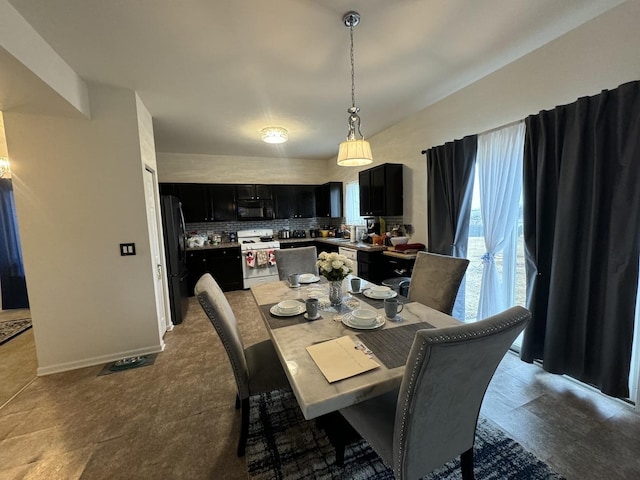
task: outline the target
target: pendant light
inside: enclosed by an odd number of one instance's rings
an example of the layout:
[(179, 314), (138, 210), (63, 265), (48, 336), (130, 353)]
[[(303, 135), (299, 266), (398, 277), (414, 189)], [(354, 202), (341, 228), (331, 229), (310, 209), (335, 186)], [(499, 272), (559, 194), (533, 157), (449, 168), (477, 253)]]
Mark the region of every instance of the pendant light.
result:
[[(337, 160), (338, 166), (360, 166), (372, 163), (372, 156), (370, 144), (364, 138), (360, 129), (360, 118), (358, 114), (360, 110), (355, 104), (355, 84), (354, 65), (353, 28), (360, 23), (360, 14), (352, 11), (347, 13), (343, 18), (344, 25), (348, 27), (350, 32), (350, 50), (351, 72), (351, 90), (352, 106), (347, 110), (349, 114), (348, 121), (348, 134), (346, 140), (340, 144)], [(356, 138), (356, 129), (360, 137)]]

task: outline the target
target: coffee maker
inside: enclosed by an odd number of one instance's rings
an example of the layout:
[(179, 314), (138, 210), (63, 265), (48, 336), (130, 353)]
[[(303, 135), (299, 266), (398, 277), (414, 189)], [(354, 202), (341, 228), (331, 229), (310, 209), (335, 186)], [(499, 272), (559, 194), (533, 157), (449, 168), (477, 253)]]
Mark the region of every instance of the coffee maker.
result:
[(380, 223), (376, 222), (376, 218), (374, 217), (368, 217), (370, 218), (365, 218), (367, 231), (368, 234), (374, 233), (380, 235)]

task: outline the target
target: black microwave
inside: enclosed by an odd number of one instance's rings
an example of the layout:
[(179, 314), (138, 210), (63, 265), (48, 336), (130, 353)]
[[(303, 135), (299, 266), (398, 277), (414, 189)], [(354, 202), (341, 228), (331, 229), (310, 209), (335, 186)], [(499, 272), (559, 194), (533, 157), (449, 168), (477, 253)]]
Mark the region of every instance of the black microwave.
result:
[(238, 220), (269, 220), (274, 219), (275, 215), (274, 214), (273, 204), (272, 200), (261, 200), (263, 199), (251, 200), (237, 200), (237, 214)]

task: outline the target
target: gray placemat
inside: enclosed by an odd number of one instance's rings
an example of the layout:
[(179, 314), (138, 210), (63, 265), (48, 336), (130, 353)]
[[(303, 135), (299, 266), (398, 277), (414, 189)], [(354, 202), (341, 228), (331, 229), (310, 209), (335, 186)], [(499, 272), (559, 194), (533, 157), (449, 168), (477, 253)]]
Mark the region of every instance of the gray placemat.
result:
[[(260, 307), (268, 321), (269, 325), (272, 330), (274, 329), (286, 327), (297, 324), (309, 322), (304, 317), (304, 312), (300, 314), (293, 316), (289, 316), (285, 317), (272, 315), (270, 311), (271, 307), (272, 307), (278, 303), (272, 303), (274, 304), (264, 305)], [(321, 314), (320, 317), (311, 321), (316, 321), (323, 318)], [(300, 303), (304, 305), (302, 301)]]
[(421, 323), (409, 324), (394, 328), (362, 333), (357, 335), (358, 339), (364, 343), (378, 358), (387, 368), (396, 368), (405, 365), (407, 357), (415, 336), (416, 331), (423, 329), (435, 328), (427, 322), (419, 322)]
[[(370, 298), (361, 293), (359, 294), (350, 294), (355, 298), (377, 309), (384, 308), (384, 299), (376, 299)], [(406, 303), (408, 298), (401, 295), (397, 295), (396, 297), (393, 297), (398, 299), (400, 303)]]

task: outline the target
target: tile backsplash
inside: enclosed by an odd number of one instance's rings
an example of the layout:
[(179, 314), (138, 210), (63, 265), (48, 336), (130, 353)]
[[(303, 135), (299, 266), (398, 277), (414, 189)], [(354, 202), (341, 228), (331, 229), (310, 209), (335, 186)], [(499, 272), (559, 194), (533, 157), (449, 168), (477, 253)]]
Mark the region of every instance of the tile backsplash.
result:
[[(220, 235), (223, 241), (228, 241), (228, 232), (236, 232), (240, 230), (257, 229), (272, 229), (276, 235), (279, 230), (304, 230), (308, 232), (311, 229), (321, 229), (326, 226), (333, 229), (338, 228), (345, 223), (344, 218), (327, 218), (315, 217), (317, 218), (288, 219), (253, 221), (210, 222), (194, 223), (186, 223), (187, 233), (205, 233), (210, 232), (215, 235)], [(403, 217), (386, 217), (385, 219), (389, 231), (393, 225), (398, 224), (402, 225)]]

